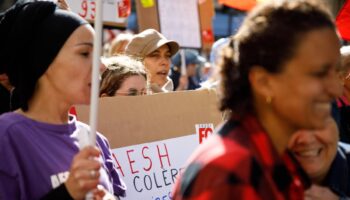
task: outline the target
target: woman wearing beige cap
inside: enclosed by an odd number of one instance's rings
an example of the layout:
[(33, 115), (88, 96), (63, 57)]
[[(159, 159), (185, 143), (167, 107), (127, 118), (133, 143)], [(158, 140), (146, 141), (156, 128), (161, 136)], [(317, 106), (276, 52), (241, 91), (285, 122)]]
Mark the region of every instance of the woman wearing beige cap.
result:
[(156, 93), (163, 92), (173, 91), (173, 84), (171, 80), (168, 75), (170, 68), (171, 61), (171, 57), (178, 51), (179, 47), (178, 43), (174, 41), (166, 39), (162, 34), (153, 29), (147, 29), (140, 33), (135, 35), (130, 42), (126, 48), (126, 53), (133, 56), (140, 57), (144, 62), (147, 73), (150, 86), (150, 92)]

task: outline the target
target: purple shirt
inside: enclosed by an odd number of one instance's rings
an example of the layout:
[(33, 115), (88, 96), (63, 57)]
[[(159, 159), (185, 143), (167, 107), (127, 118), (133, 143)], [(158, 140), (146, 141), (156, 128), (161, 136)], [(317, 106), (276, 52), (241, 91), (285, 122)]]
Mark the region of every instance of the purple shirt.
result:
[[(14, 113), (7, 113), (0, 116), (0, 199), (39, 199), (51, 190), (58, 186), (66, 180), (68, 176), (68, 172), (74, 155), (78, 153), (79, 148), (76, 131), (77, 125), (89, 127), (81, 122), (76, 121), (75, 117), (72, 117), (68, 124), (60, 124), (60, 125), (44, 123), (30, 119), (20, 114)], [(126, 187), (124, 183), (120, 179), (112, 160), (111, 154), (107, 140), (101, 134), (97, 134), (97, 145), (100, 149), (102, 154), (103, 166), (106, 173), (102, 173), (100, 182), (108, 190), (118, 196), (124, 196)]]

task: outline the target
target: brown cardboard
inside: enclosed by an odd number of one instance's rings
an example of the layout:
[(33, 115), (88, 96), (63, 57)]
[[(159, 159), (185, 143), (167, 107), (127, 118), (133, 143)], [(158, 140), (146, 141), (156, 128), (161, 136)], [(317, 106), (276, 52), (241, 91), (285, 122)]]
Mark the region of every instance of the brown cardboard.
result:
[[(215, 15), (214, 4), (212, 0), (203, 0), (205, 1), (200, 1), (199, 6), (199, 14), (201, 26), (202, 35), (204, 31), (211, 31), (212, 34), (214, 34), (213, 25), (212, 23), (214, 15)], [(214, 41), (214, 35), (211, 36), (213, 37), (211, 41), (206, 40), (204, 36), (202, 36), (202, 49), (205, 51), (210, 51), (211, 48)]]
[(160, 28), (159, 23), (157, 7), (157, 2), (158, 1), (154, 0), (154, 5), (151, 7), (144, 7), (141, 2), (142, 1), (138, 0), (136, 2), (137, 21), (138, 21), (139, 32), (141, 32), (146, 29), (151, 28), (155, 29), (155, 30), (159, 31)]
[[(102, 133), (108, 138), (112, 149), (132, 145), (172, 138), (196, 133), (195, 126), (197, 124), (213, 123), (215, 127), (221, 120), (221, 114), (218, 109), (217, 104), (217, 97), (214, 90), (199, 90), (197, 91), (189, 91), (166, 93), (145, 96), (113, 97), (105, 97), (100, 99), (98, 121), (98, 131)], [(89, 106), (79, 106), (76, 108), (78, 120), (88, 123), (89, 114)]]
[[(140, 32), (146, 29), (151, 28), (155, 29), (159, 31), (160, 30), (158, 10), (157, 7), (157, 0), (154, 0), (154, 6), (150, 8), (144, 8), (140, 2), (141, 1), (136, 1), (136, 8), (138, 21), (139, 31)], [(201, 0), (199, 4), (199, 11), (200, 27), (202, 35), (204, 33), (202, 32), (209, 30), (213, 32), (212, 20), (215, 14), (214, 5), (213, 1), (211, 0)], [(205, 51), (209, 51), (214, 41), (207, 41), (203, 36), (202, 39), (202, 47)], [(174, 18), (180, 20), (187, 20), (182, 17), (175, 14), (174, 13)]]

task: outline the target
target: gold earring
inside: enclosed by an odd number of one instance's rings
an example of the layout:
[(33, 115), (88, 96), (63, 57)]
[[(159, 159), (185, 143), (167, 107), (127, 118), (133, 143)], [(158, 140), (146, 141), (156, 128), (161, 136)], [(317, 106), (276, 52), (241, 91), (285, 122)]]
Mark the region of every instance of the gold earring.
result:
[(266, 98), (266, 102), (267, 104), (271, 104), (272, 100), (272, 97), (271, 96), (267, 96)]

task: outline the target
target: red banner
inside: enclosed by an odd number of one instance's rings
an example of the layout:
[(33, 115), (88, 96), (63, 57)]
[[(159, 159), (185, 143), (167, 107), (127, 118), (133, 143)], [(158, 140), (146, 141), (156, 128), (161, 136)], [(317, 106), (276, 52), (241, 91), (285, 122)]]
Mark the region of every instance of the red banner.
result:
[(336, 24), (340, 34), (343, 39), (347, 41), (350, 41), (350, 1), (348, 0), (344, 3), (344, 5), (340, 11), (336, 19)]
[(256, 0), (219, 0), (219, 3), (222, 4), (226, 5), (226, 6), (241, 10), (246, 11), (247, 11), (251, 9), (255, 6), (256, 6), (257, 2)]
[(119, 2), (118, 3), (118, 14), (120, 18), (125, 18), (129, 16), (131, 11), (131, 1), (129, 0), (123, 0)]

